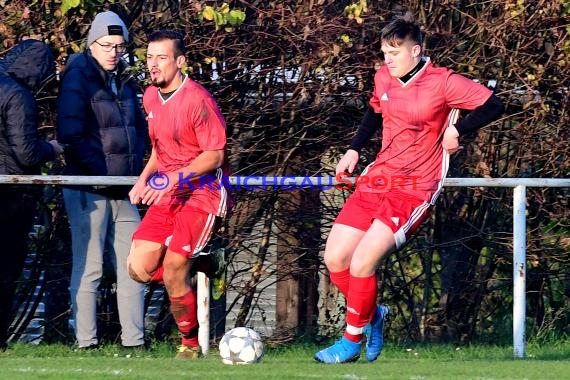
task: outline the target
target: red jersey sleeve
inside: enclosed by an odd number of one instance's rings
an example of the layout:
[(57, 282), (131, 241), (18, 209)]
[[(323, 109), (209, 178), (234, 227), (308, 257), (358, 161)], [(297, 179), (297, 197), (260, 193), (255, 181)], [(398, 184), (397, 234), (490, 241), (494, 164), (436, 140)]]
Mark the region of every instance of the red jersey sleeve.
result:
[[(154, 86), (150, 86), (143, 92), (142, 105), (148, 123), (148, 117), (149, 113), (153, 105), (157, 100), (158, 91)], [(154, 131), (151, 124), (149, 124), (148, 132), (152, 142), (154, 140)]]
[[(386, 89), (383, 84), (386, 80), (381, 78), (389, 74), (383, 66), (375, 72), (374, 83), (374, 89), (371, 98), (369, 102), (370, 105), (373, 109), (375, 113), (382, 113), (381, 97), (385, 93)], [(390, 80), (388, 76), (388, 81)]]
[(192, 118), (197, 140), (201, 151), (216, 150), (221, 150), (225, 148), (226, 144), (226, 126), (225, 121), (218, 106), (212, 98), (207, 97), (200, 99), (193, 111)]
[(447, 79), (445, 89), (445, 99), (450, 108), (454, 108), (472, 110), (480, 106), (486, 102), (492, 94), (492, 91), (479, 83), (473, 81), (461, 75), (451, 72)]

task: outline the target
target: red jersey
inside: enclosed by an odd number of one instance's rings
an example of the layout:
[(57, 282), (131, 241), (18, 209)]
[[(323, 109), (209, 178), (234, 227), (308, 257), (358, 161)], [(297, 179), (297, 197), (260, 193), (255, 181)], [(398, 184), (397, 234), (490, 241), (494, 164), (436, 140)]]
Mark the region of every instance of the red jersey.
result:
[(398, 78), (391, 77), (386, 66), (381, 67), (375, 75), (374, 83), (375, 87), (371, 98), (370, 104), (376, 113), (381, 113), (383, 118), (382, 139), (381, 149), (374, 162), (365, 171), (368, 183), (359, 183), (358, 190), (368, 192), (384, 192), (394, 189), (400, 189), (415, 195), (433, 204), (439, 193), (448, 169), (449, 155), (441, 145), (445, 128), (454, 125), (458, 116), (458, 109), (472, 110), (486, 102), (493, 93), (484, 86), (455, 73), (447, 68), (435, 68), (427, 57), (427, 62), (406, 84)]
[[(183, 83), (168, 99), (164, 100), (155, 86), (147, 88), (143, 96), (143, 103), (147, 116), (150, 138), (157, 157), (158, 164), (157, 171), (165, 173), (170, 172), (175, 172), (188, 165), (202, 152), (210, 150), (226, 150), (226, 127), (224, 119), (214, 99), (204, 87), (186, 76)], [(226, 188), (220, 185), (223, 176), (229, 175), (226, 168), (220, 168), (210, 175), (188, 181), (181, 176), (182, 180), (174, 190), (162, 199), (160, 204), (182, 202), (197, 207), (205, 212), (219, 216), (224, 216), (227, 209), (228, 196)]]

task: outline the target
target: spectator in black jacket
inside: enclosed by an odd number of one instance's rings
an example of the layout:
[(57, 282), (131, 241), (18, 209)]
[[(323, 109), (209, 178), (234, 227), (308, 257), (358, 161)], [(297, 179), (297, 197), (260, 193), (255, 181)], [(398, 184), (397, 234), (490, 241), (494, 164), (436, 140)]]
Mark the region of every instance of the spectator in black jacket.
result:
[[(41, 165), (56, 158), (63, 151), (56, 140), (45, 142), (37, 134), (39, 118), (34, 92), (51, 76), (55, 75), (55, 61), (49, 47), (41, 41), (28, 39), (13, 47), (0, 62), (0, 174), (5, 175), (39, 174)], [(27, 252), (28, 235), (31, 231), (38, 197), (41, 194), (38, 187), (30, 186), (0, 184), (0, 241), (2, 245), (0, 272), (0, 349), (6, 349), (9, 325), (12, 318), (12, 309), (16, 283), (21, 273)]]
[[(128, 40), (128, 30), (117, 14), (108, 11), (97, 14), (91, 26), (87, 40), (87, 51), (70, 56), (63, 73), (57, 107), (57, 125), (58, 139), (65, 147), (66, 174), (92, 176), (136, 176), (142, 169), (146, 131), (146, 122), (138, 99), (135, 79), (128, 73), (127, 65), (121, 57), (125, 53)], [(135, 347), (144, 345), (144, 295), (145, 285), (137, 283), (129, 277), (126, 266), (132, 235), (140, 223), (140, 218), (137, 208), (130, 203), (128, 196), (130, 186), (84, 186), (63, 188), (64, 200), (71, 228), (72, 244), (72, 269), (70, 287), (71, 299), (77, 343), (80, 348), (96, 347), (100, 344), (97, 332), (97, 292), (103, 276), (104, 253), (109, 253), (110, 262), (115, 269), (117, 281), (117, 298), (122, 344), (126, 347)]]

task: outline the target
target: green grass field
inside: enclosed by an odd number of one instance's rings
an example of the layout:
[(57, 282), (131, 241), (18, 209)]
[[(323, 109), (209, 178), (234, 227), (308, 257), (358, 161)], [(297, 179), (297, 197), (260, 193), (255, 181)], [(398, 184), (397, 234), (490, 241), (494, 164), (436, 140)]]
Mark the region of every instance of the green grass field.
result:
[(570, 379), (570, 342), (561, 342), (547, 346), (527, 345), (527, 357), (522, 360), (513, 358), (512, 347), (479, 346), (459, 347), (444, 345), (418, 345), (414, 347), (396, 347), (388, 345), (379, 359), (373, 363), (366, 363), (363, 358), (356, 363), (337, 365), (327, 365), (314, 362), (312, 357), (317, 347), (305, 345), (294, 345), (277, 349), (267, 349), (262, 362), (257, 364), (236, 366), (224, 365), (219, 358), (217, 350), (213, 347), (208, 357), (193, 361), (173, 360), (174, 348), (165, 344), (156, 345), (152, 350), (128, 356), (116, 346), (110, 345), (94, 351), (78, 352), (67, 346), (57, 345), (42, 345), (38, 346), (19, 344), (0, 354), (0, 380), (33, 379), (147, 379), (169, 380), (180, 379), (265, 379), (415, 379), (476, 379), (480, 380), (503, 379)]

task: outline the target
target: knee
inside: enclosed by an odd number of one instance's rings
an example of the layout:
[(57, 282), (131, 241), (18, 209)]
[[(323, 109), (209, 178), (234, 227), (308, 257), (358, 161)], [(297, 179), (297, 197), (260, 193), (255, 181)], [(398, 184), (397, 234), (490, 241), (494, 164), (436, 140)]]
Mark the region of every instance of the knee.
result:
[(127, 259), (127, 268), (129, 276), (135, 281), (141, 283), (148, 283), (161, 264), (163, 254), (161, 245), (157, 243), (135, 241), (131, 247), (131, 250)]
[(142, 283), (147, 283), (149, 282), (151, 278), (151, 274), (146, 272), (143, 268), (139, 267), (141, 266), (136, 267), (131, 263), (129, 262), (127, 266), (128, 268), (128, 273), (131, 279), (132, 279), (137, 282)]
[(326, 252), (323, 259), (326, 266), (328, 270), (334, 272), (338, 272), (344, 270), (349, 267), (350, 263), (349, 259), (344, 256), (336, 254), (330, 252)]
[(326, 255), (326, 253), (323, 259), (324, 263), (327, 268), (327, 269), (331, 270), (331, 269), (336, 267), (337, 266), (336, 263), (337, 262), (334, 258), (329, 255)]
[(172, 289), (175, 291), (182, 289), (186, 289), (190, 279), (189, 274), (191, 262), (185, 257), (177, 253), (171, 252), (169, 250), (163, 262), (164, 274), (163, 273), (164, 283), (167, 288), (167, 290)]
[(350, 263), (350, 272), (352, 276), (359, 277), (368, 277), (376, 273), (376, 270), (379, 264), (375, 261), (367, 257), (354, 256)]

